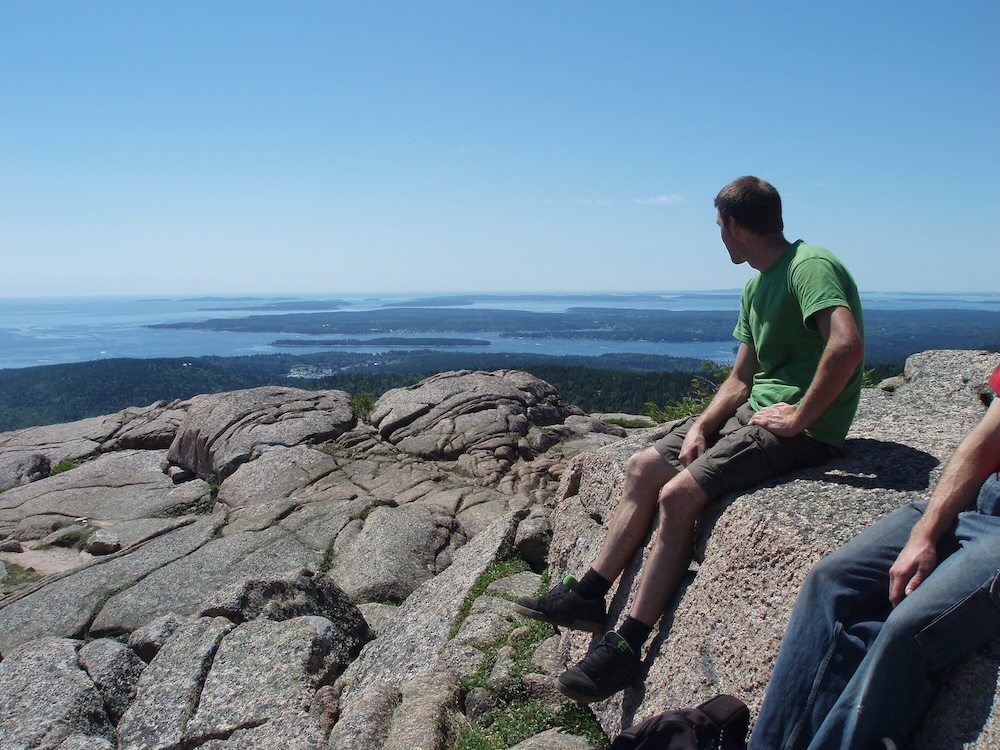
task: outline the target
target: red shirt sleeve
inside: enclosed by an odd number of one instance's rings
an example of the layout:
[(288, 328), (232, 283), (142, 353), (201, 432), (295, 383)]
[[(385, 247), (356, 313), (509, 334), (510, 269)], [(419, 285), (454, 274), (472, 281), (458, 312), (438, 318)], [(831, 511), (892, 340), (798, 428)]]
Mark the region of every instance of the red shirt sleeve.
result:
[(993, 389), (994, 393), (1000, 396), (1000, 366), (999, 364), (993, 372), (989, 380), (989, 386)]

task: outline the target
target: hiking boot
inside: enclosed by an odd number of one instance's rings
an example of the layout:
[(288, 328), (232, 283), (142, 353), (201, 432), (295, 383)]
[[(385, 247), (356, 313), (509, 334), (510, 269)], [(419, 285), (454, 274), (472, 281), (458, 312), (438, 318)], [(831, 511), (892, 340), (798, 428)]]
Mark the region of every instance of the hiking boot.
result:
[(536, 598), (521, 598), (513, 607), (519, 614), (559, 626), (596, 633), (602, 632), (606, 626), (607, 616), (603, 597), (588, 600), (575, 593), (573, 588), (577, 582), (573, 576), (568, 576), (543, 596)]
[(601, 701), (622, 690), (631, 682), (639, 667), (639, 660), (625, 640), (614, 631), (609, 631), (605, 636), (601, 643), (587, 654), (580, 663), (564, 672), (557, 680), (557, 689), (566, 696), (580, 703), (589, 703)]

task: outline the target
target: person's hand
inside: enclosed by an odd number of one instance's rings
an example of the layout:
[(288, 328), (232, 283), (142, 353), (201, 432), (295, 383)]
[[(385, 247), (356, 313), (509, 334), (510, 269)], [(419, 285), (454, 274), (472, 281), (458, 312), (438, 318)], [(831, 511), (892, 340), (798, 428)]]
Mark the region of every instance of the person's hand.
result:
[(797, 408), (785, 402), (780, 402), (770, 406), (764, 407), (757, 411), (749, 421), (749, 425), (760, 425), (777, 436), (786, 438), (795, 436), (800, 432), (799, 428), (793, 423)]
[(913, 592), (931, 573), (935, 568), (938, 561), (936, 547), (931, 540), (919, 535), (912, 536), (891, 567), (889, 573), (889, 600), (893, 607), (897, 606), (905, 597)]
[(684, 466), (688, 466), (707, 449), (707, 442), (702, 431), (696, 422), (689, 430), (684, 439), (678, 459)]

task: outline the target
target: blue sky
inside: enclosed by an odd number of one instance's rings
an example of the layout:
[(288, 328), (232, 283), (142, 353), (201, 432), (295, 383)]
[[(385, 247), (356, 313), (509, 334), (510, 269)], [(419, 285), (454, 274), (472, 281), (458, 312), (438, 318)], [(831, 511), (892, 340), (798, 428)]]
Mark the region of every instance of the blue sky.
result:
[(714, 224), (713, 198), (726, 181), (753, 173), (772, 181), (784, 197), (786, 236), (825, 245), (847, 262), (863, 291), (996, 291), (1000, 150), (1000, 2), (804, 2), (263, 2), (259, 0), (0, 2), (0, 297), (77, 294), (327, 293), (369, 291), (628, 291), (717, 289), (741, 287), (753, 269), (731, 265)]

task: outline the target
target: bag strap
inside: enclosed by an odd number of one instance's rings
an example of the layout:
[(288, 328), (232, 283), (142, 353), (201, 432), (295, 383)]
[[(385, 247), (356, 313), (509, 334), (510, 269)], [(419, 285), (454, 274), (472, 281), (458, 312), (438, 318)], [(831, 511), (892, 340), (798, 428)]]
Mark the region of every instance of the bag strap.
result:
[(746, 737), (749, 724), (749, 710), (744, 702), (732, 695), (720, 694), (697, 707), (713, 720), (722, 731), (722, 739), (721, 750), (744, 750), (746, 746)]

